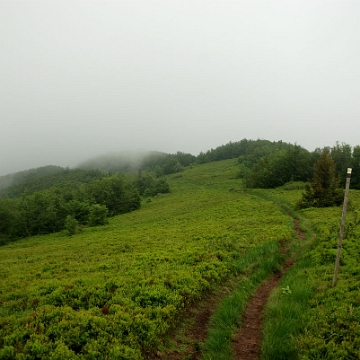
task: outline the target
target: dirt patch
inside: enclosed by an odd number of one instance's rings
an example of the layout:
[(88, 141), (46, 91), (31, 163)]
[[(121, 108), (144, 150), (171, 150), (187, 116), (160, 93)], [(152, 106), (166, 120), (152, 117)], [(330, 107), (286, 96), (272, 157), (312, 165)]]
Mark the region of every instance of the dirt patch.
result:
[(305, 232), (300, 229), (300, 221), (299, 219), (295, 219), (294, 228), (297, 233), (300, 240), (304, 240), (305, 238)]
[[(162, 359), (176, 360), (180, 360), (185, 358), (190, 360), (200, 360), (201, 358), (200, 344), (204, 342), (206, 338), (208, 325), (210, 317), (217, 306), (218, 302), (216, 299), (208, 299), (203, 303), (201, 307), (197, 307), (194, 309), (192, 309), (192, 321), (191, 327), (185, 330), (185, 334), (186, 340), (185, 349), (181, 351), (179, 350), (175, 350), (166, 354)], [(187, 313), (186, 317), (189, 318), (191, 315)]]
[(176, 349), (171, 351), (169, 350), (165, 352), (158, 352), (153, 359), (180, 360), (185, 358), (188, 360), (200, 360), (202, 356), (201, 347), (202, 343), (206, 340), (209, 323), (210, 318), (222, 299), (233, 291), (237, 283), (236, 279), (227, 281), (226, 285), (208, 294), (207, 298), (200, 301), (192, 306), (185, 312), (183, 320), (178, 326), (183, 328), (175, 332), (182, 334), (176, 340)]
[(292, 260), (288, 259), (280, 272), (273, 275), (260, 286), (250, 300), (243, 316), (242, 323), (242, 327), (239, 332), (235, 335), (233, 343), (233, 351), (235, 355), (235, 359), (244, 360), (254, 360), (259, 359), (262, 339), (262, 315), (271, 291), (276, 287), (281, 278), (288, 268), (290, 268), (293, 264)]
[[(229, 281), (225, 287), (208, 295), (208, 298), (203, 300), (196, 305), (191, 307), (184, 315), (184, 320), (180, 322), (179, 326), (183, 328), (179, 333), (183, 333), (176, 341), (175, 350), (169, 350), (165, 352), (159, 352), (151, 359), (181, 360), (185, 358), (189, 360), (200, 360), (202, 356), (201, 349), (201, 344), (206, 340), (210, 317), (213, 313), (222, 299), (229, 294), (236, 285), (236, 281)], [(262, 315), (271, 291), (276, 287), (283, 275), (293, 264), (293, 260), (289, 258), (278, 273), (274, 274), (259, 287), (249, 302), (242, 319), (242, 327), (234, 337), (233, 348), (235, 359), (239, 359), (254, 360), (259, 359), (262, 339)], [(300, 228), (299, 223), (299, 219), (294, 219), (294, 228), (301, 240), (305, 239), (305, 234)], [(281, 249), (281, 254), (285, 255), (288, 249), (289, 244), (284, 244)]]
[(300, 220), (297, 218), (293, 217), (289, 211), (285, 209), (282, 205), (280, 205), (281, 209), (290, 217), (293, 218), (294, 222), (294, 229), (296, 232), (300, 240), (304, 240), (305, 238), (305, 232), (301, 230), (300, 225)]
[[(275, 288), (286, 271), (294, 264), (290, 257), (283, 266), (280, 272), (273, 275), (260, 286), (250, 300), (244, 313), (242, 320), (242, 326), (234, 338), (233, 346), (234, 358), (237, 360), (255, 360), (260, 358), (261, 345), (262, 339), (262, 322), (263, 312), (269, 297), (271, 291)], [(299, 239), (303, 240), (305, 237), (305, 233), (299, 228), (299, 219), (294, 219), (294, 228), (298, 235)], [(285, 254), (287, 249), (286, 245), (281, 248), (281, 253)]]

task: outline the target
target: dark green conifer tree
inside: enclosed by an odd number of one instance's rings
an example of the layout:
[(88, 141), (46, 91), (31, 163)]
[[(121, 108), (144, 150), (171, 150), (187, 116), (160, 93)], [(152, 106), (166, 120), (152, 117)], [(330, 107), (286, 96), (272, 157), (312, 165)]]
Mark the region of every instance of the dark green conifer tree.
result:
[(320, 156), (319, 160), (315, 163), (313, 177), (309, 184), (307, 184), (305, 192), (298, 204), (298, 208), (317, 207), (325, 207), (342, 204), (343, 196), (343, 191), (339, 187), (339, 178), (336, 177), (335, 163), (331, 156), (328, 148), (324, 148)]

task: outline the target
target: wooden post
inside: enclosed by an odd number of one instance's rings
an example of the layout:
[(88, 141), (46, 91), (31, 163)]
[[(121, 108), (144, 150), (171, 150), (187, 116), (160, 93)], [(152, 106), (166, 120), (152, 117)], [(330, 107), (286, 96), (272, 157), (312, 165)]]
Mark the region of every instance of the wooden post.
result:
[(341, 249), (342, 245), (343, 237), (345, 222), (346, 212), (347, 208), (348, 196), (351, 175), (352, 169), (348, 167), (347, 172), (346, 187), (345, 192), (343, 206), (341, 223), (340, 228), (338, 244), (336, 261), (335, 266), (333, 282), (333, 286), (335, 286), (337, 282), (337, 277), (339, 268), (340, 258)]

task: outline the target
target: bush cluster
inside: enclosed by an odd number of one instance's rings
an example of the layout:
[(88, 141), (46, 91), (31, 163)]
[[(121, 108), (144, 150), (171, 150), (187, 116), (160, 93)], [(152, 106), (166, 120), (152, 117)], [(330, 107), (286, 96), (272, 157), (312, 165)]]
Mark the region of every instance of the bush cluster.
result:
[(326, 226), (323, 220), (317, 216), (314, 210), (314, 222), (318, 223), (317, 228), (318, 235), (316, 245), (306, 256), (311, 258), (311, 264), (307, 270), (307, 274), (311, 274), (312, 278), (317, 280), (317, 290), (314, 298), (310, 301), (307, 309), (303, 316), (305, 327), (302, 332), (299, 343), (301, 351), (299, 355), (299, 359), (360, 359), (360, 304), (359, 299), (360, 283), (359, 279), (360, 269), (358, 258), (360, 247), (358, 239), (360, 234), (359, 221), (356, 214), (349, 213), (348, 218), (353, 220), (348, 222), (342, 249), (338, 281), (335, 287), (332, 286), (334, 267), (337, 249), (338, 237), (338, 223), (334, 217), (329, 216), (334, 222), (334, 226)]
[(10, 199), (0, 199), (0, 235), (4, 239), (20, 238), (34, 235), (51, 233), (65, 229), (69, 235), (75, 234), (78, 225), (88, 225), (93, 226), (106, 224), (108, 216), (112, 216), (132, 211), (140, 208), (141, 204), (140, 194), (134, 184), (121, 175), (103, 175), (102, 179), (97, 179), (88, 184), (84, 184), (76, 187), (55, 187), (45, 190), (32, 193), (24, 192), (20, 198)]

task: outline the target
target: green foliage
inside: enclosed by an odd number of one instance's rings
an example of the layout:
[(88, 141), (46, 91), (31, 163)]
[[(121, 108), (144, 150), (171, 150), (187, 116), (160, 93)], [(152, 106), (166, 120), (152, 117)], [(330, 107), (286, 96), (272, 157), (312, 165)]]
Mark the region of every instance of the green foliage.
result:
[[(337, 285), (333, 288), (332, 284), (337, 248), (341, 211), (338, 207), (312, 208), (301, 210), (302, 219), (301, 224), (306, 224), (308, 229), (312, 229), (315, 233), (291, 249), (293, 255), (296, 259), (294, 267), (286, 273), (277, 289), (273, 293), (269, 301), (265, 315), (264, 342), (262, 348), (262, 359), (270, 359), (359, 359), (359, 340), (360, 332), (359, 319), (360, 311), (359, 295), (360, 285), (358, 278), (360, 268), (357, 256), (360, 250), (358, 240), (360, 233), (358, 208), (360, 204), (360, 191), (351, 190), (349, 197), (353, 205), (348, 212), (344, 239), (341, 253), (340, 268)], [(299, 192), (285, 191), (279, 189), (272, 191), (272, 196), (292, 204), (296, 203), (294, 195)], [(282, 289), (287, 289), (288, 286), (292, 294), (284, 294)]]
[(153, 193), (160, 194), (165, 194), (170, 193), (170, 187), (166, 179), (162, 178), (160, 179), (158, 179), (155, 184)]
[(255, 256), (244, 265), (239, 267), (239, 261), (250, 251), (254, 251), (258, 247), (282, 239), (287, 240), (292, 236), (287, 217), (271, 202), (243, 192), (228, 191), (237, 187), (239, 180), (235, 179), (237, 168), (236, 162), (232, 160), (185, 169), (181, 177), (171, 176), (167, 178), (172, 190), (171, 195), (164, 197), (155, 197), (140, 210), (111, 218), (107, 227), (89, 227), (69, 238), (63, 232), (20, 240), (0, 248), (0, 275), (2, 282), (0, 293), (0, 354), (28, 358), (80, 359), (85, 358), (107, 359), (116, 358), (130, 359), (153, 358), (168, 331), (176, 326), (185, 309), (203, 296), (217, 284), (231, 275), (241, 273), (245, 275), (256, 270), (269, 251), (263, 251), (261, 257)]
[(107, 207), (110, 216), (120, 214), (139, 209), (141, 205), (140, 196), (135, 186), (125, 180), (124, 176), (117, 174), (118, 175), (108, 176), (93, 182), (90, 187), (90, 195), (96, 204), (103, 205)]
[(0, 176), (0, 190), (7, 188), (11, 186), (16, 186), (23, 183), (31, 181), (35, 179), (41, 178), (58, 174), (58, 173), (62, 172), (63, 168), (58, 166), (46, 166), (37, 168), (6, 175), (4, 176)]
[[(245, 277), (238, 289), (244, 294), (251, 288), (247, 286), (262, 266), (266, 267), (256, 281), (277, 268), (280, 260), (268, 254), (278, 253), (267, 248), (280, 240), (288, 240), (293, 237), (291, 220), (270, 200), (274, 195), (294, 205), (302, 194), (297, 185), (289, 184), (274, 190), (253, 190), (245, 192), (242, 183), (237, 178), (238, 168), (234, 159), (186, 168), (179, 174), (167, 176), (165, 182), (171, 186), (171, 195), (155, 197), (138, 211), (111, 218), (108, 226), (101, 228), (89, 227), (69, 238), (62, 232), (20, 240), (0, 248), (0, 275), (2, 282), (0, 293), (0, 358), (24, 358), (75, 359), (86, 358), (107, 359), (111, 358), (128, 359), (154, 358), (166, 334), (174, 328), (186, 308), (202, 297), (217, 283), (237, 274)], [(357, 240), (360, 236), (356, 210), (360, 203), (358, 191), (350, 191), (351, 204), (342, 255), (339, 280), (336, 288), (331, 287), (337, 237), (340, 209), (335, 207), (303, 209), (302, 213), (317, 233), (317, 242), (300, 257), (299, 266), (283, 280), (275, 294), (267, 316), (278, 319), (274, 324), (275, 337), (268, 337), (269, 343), (277, 344), (267, 358), (312, 358), (359, 359), (359, 285), (356, 279), (360, 272), (356, 255), (360, 251)], [(91, 213), (98, 210), (107, 211), (106, 202), (113, 204), (110, 194), (118, 195), (122, 202), (136, 204), (140, 194), (124, 177), (107, 177), (95, 184), (70, 188), (58, 187), (35, 194), (26, 193), (19, 199), (1, 199), (0, 204), (0, 219), (8, 222), (0, 224), (5, 236), (15, 231), (39, 234), (51, 230), (53, 216), (62, 230), (66, 219), (75, 219), (80, 223), (88, 221)], [(234, 318), (232, 308), (225, 308), (220, 320)], [(269, 193), (269, 200), (258, 198), (258, 193)], [(287, 149), (280, 149), (274, 157), (282, 157)], [(108, 220), (105, 214), (93, 217)], [(95, 194), (103, 204), (96, 204)], [(129, 194), (121, 191), (130, 188)]]
[(76, 234), (78, 223), (76, 219), (70, 215), (67, 215), (64, 226), (66, 232), (68, 236), (71, 236)]
[(273, 188), (284, 185), (286, 183), (292, 181), (305, 181), (310, 177), (312, 160), (311, 162), (311, 154), (306, 150), (297, 145), (288, 145), (287, 149), (281, 150), (276, 150), (269, 154), (259, 159), (256, 164), (254, 164), (246, 178), (246, 183), (248, 187), (259, 188)]
[(150, 175), (148, 173), (147, 175), (140, 177), (136, 180), (135, 185), (139, 192), (141, 196), (154, 196), (158, 194), (163, 194), (170, 193), (170, 187), (168, 183), (165, 178), (155, 179)]
[(305, 194), (304, 192), (302, 198), (298, 204), (298, 208), (315, 207), (325, 207), (342, 204), (343, 196), (343, 192), (339, 188), (339, 179), (335, 175), (335, 164), (329, 153), (328, 149), (324, 149), (321, 154), (320, 158), (315, 165), (313, 177), (310, 183), (306, 185)]
[(313, 238), (307, 235), (307, 238), (298, 243), (294, 243), (291, 249), (291, 256), (296, 259), (294, 266), (287, 271), (284, 275), (276, 289), (273, 291), (267, 304), (264, 316), (264, 328), (263, 332), (264, 336), (262, 347), (261, 358), (265, 360), (280, 359), (298, 359), (299, 350), (299, 337), (306, 325), (303, 315), (306, 311), (309, 302), (313, 297), (316, 291), (316, 283), (313, 277), (309, 274), (308, 269), (311, 264), (311, 260), (307, 254), (311, 250)]
[(353, 150), (352, 162), (351, 167), (352, 167), (351, 184), (351, 188), (356, 189), (360, 189), (360, 146), (355, 146)]
[(11, 234), (13, 231), (15, 224), (15, 218), (16, 218), (14, 205), (12, 201), (5, 199), (7, 200), (0, 201), (0, 234)]
[(125, 153), (104, 155), (87, 161), (79, 165), (80, 168), (85, 169), (99, 169), (108, 173), (129, 172), (134, 172), (140, 169), (153, 171), (159, 176), (161, 176), (181, 171), (184, 167), (188, 166), (196, 161), (196, 157), (188, 153), (178, 152), (174, 154), (169, 154), (153, 151), (154, 152), (142, 153)]
[[(0, 241), (5, 242), (9, 239), (14, 239), (34, 235), (52, 233), (67, 228), (66, 219), (68, 215), (80, 224), (85, 225), (90, 222), (92, 226), (107, 223), (103, 218), (104, 212), (109, 216), (121, 214), (139, 209), (141, 205), (140, 196), (135, 186), (122, 175), (104, 175), (102, 179), (97, 179), (90, 183), (75, 187), (53, 187), (47, 190), (30, 193), (26, 190), (19, 199), (0, 199)], [(159, 179), (154, 185), (161, 184)], [(104, 206), (99, 209), (96, 204)]]
[(293, 190), (305, 190), (306, 184), (305, 182), (297, 181), (291, 181), (289, 182), (284, 184), (281, 188), (281, 189), (290, 191)]
[(330, 148), (331, 147), (324, 148), (323, 150), (319, 149), (315, 150), (316, 155), (314, 156), (320, 157), (321, 151), (325, 150), (329, 152), (330, 155), (334, 161), (335, 167), (336, 177), (338, 177), (341, 185), (345, 184), (347, 173), (347, 168), (352, 168), (353, 172), (352, 171), (351, 187), (354, 189), (360, 189), (360, 146), (358, 145), (352, 148), (351, 146), (345, 143), (336, 143), (336, 145)]
[(108, 218), (107, 220), (108, 214), (108, 208), (104, 205), (95, 204), (90, 207), (89, 220), (89, 225), (92, 226), (104, 225), (108, 223)]
[[(306, 215), (310, 220), (318, 235), (314, 248), (306, 255), (312, 260), (307, 270), (307, 274), (316, 280), (316, 293), (309, 303), (303, 317), (305, 325), (299, 340), (300, 347), (299, 358), (304, 359), (326, 358), (331, 359), (360, 359), (360, 327), (359, 323), (360, 315), (360, 307), (359, 298), (360, 284), (359, 280), (360, 270), (358, 255), (360, 248), (358, 239), (360, 234), (358, 215), (356, 211), (349, 211), (347, 217), (347, 227), (352, 227), (344, 233), (348, 236), (344, 239), (341, 254), (340, 268), (337, 285), (332, 287), (334, 268), (338, 238), (339, 218), (340, 213), (325, 208), (320, 214), (318, 209), (310, 209), (306, 211)], [(360, 206), (360, 193), (352, 191), (350, 196), (356, 208)]]
[(257, 188), (272, 188), (280, 186), (290, 180), (291, 174), (285, 171), (284, 164), (286, 160), (286, 151), (281, 151), (281, 150), (261, 158), (256, 164), (253, 168), (247, 179), (247, 186)]
[(162, 175), (166, 175), (182, 171), (183, 169), (183, 168), (179, 161), (178, 162), (176, 158), (168, 158), (166, 162), (164, 164), (161, 171)]
[(86, 201), (75, 200), (77, 199), (73, 199), (66, 203), (66, 212), (78, 222), (78, 223), (83, 224), (87, 224), (88, 222), (89, 215), (90, 211), (90, 204), (85, 200)]
[(251, 167), (262, 157), (268, 155), (277, 150), (288, 149), (286, 148), (290, 145), (282, 141), (276, 142), (272, 142), (268, 140), (250, 140), (244, 139), (237, 142), (230, 142), (226, 144), (210, 150), (205, 153), (201, 152), (197, 158), (198, 163), (204, 163), (229, 159), (238, 158), (239, 164), (244, 163), (246, 167)]
[(152, 176), (147, 174), (148, 175), (142, 176), (140, 177), (136, 180), (135, 185), (139, 192), (142, 197), (146, 191), (150, 191), (152, 190), (149, 190), (154, 188), (155, 180)]
[(264, 140), (251, 141), (245, 139), (238, 143), (231, 143), (210, 151), (205, 154), (200, 153), (198, 162), (206, 162), (210, 159), (215, 160), (221, 158), (220, 154), (225, 153), (224, 149), (230, 149), (237, 150), (239, 166), (239, 170), (238, 177), (244, 179), (248, 187), (259, 188), (273, 188), (280, 186), (290, 181), (307, 181), (312, 176), (313, 166), (320, 158), (323, 151), (326, 151), (334, 161), (335, 173), (335, 177), (339, 179), (340, 183), (345, 183), (346, 175), (346, 170), (349, 166), (353, 168), (353, 174), (352, 187), (356, 189), (360, 189), (360, 147), (356, 146), (352, 149), (350, 145), (337, 143), (333, 148), (327, 147), (323, 149), (317, 149), (312, 153), (299, 146), (280, 142), (274, 143)]
[(21, 199), (17, 202), (18, 216), (17, 222), (18, 228), (18, 235), (26, 234), (24, 236), (29, 236), (37, 234), (44, 234), (58, 231), (62, 229), (66, 215), (61, 205), (61, 197), (55, 193), (50, 191), (44, 191), (40, 192), (37, 192), (33, 194), (24, 194)]
[(208, 337), (203, 347), (203, 359), (215, 359), (224, 360), (232, 358), (231, 340), (236, 329), (242, 323), (239, 323), (248, 301), (257, 286), (275, 271), (281, 267), (282, 258), (279, 253), (279, 243), (275, 242), (265, 244), (254, 249), (238, 260), (236, 269), (240, 272), (249, 272), (250, 276), (242, 280), (231, 293), (228, 297), (224, 298), (213, 315), (210, 320), (210, 328), (208, 331)]
[(80, 184), (89, 183), (95, 179), (103, 177), (103, 173), (97, 170), (89, 170), (89, 171), (78, 169), (71, 169), (54, 166), (46, 166), (0, 177), (0, 198), (7, 197), (14, 198), (19, 197), (26, 191), (29, 193), (46, 190), (57, 185), (60, 188), (74, 188)]
[(334, 160), (336, 176), (338, 177), (341, 184), (345, 184), (347, 173), (347, 168), (352, 166), (353, 161), (352, 156), (352, 149), (350, 145), (343, 143), (342, 144), (336, 143), (336, 145), (331, 148), (330, 151), (330, 155), (333, 160)]

